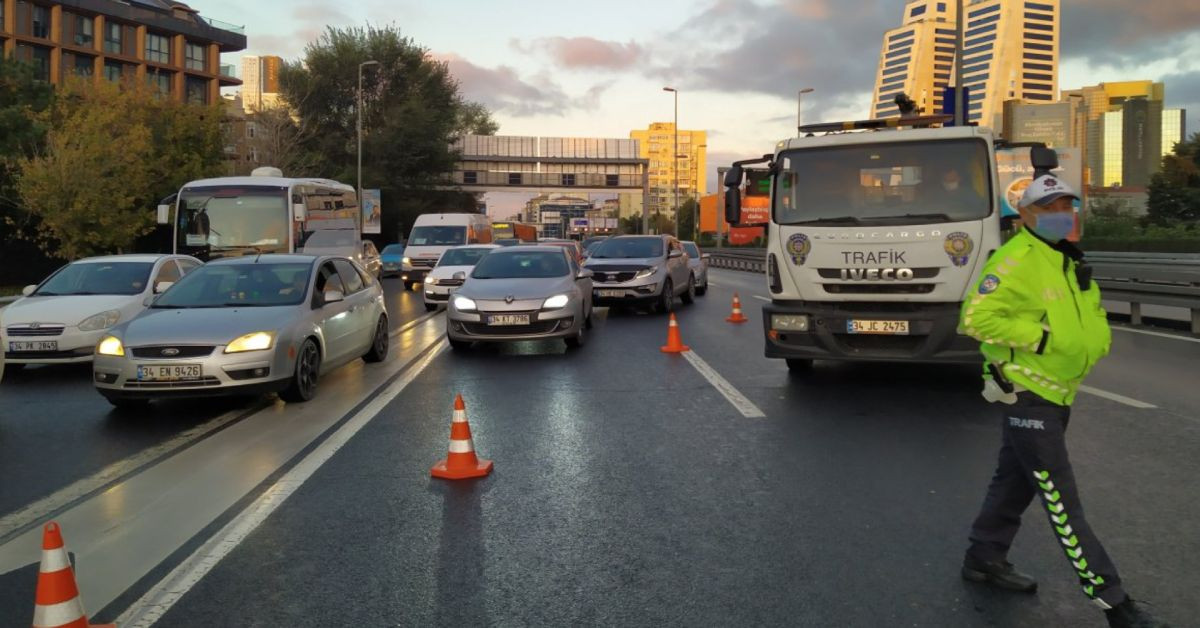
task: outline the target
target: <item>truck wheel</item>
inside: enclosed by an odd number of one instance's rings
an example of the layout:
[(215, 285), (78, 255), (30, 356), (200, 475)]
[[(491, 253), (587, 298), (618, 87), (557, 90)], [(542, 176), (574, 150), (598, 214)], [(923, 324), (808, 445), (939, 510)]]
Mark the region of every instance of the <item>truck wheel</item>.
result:
[(786, 361), (790, 374), (803, 374), (811, 371), (813, 367), (813, 359), (788, 358)]

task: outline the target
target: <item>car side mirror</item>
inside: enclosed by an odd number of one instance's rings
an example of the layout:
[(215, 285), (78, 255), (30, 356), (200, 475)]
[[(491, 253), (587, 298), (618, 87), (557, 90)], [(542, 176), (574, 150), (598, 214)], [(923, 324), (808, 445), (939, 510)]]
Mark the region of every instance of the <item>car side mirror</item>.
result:
[(452, 279), (459, 281), (465, 281), (467, 277), (466, 272), (460, 271), (453, 274)]
[(577, 280), (586, 279), (592, 279), (594, 275), (593, 271), (585, 268), (580, 270), (576, 277)]
[(169, 281), (161, 281), (156, 283), (153, 289), (153, 294), (158, 294), (164, 292), (172, 286), (173, 286), (175, 282)]
[(22, 290), (22, 295), (27, 296), (31, 295), (37, 288), (37, 284), (26, 285)]
[(334, 289), (330, 289), (323, 292), (323, 304), (326, 305), (338, 302), (342, 302), (344, 299), (344, 294), (342, 291)]
[(671, 258), (678, 258), (683, 256), (683, 252), (679, 250), (671, 250), (668, 257)]
[(701, 257), (702, 260), (710, 260), (711, 258), (711, 254), (706, 253), (702, 253), (700, 257)]

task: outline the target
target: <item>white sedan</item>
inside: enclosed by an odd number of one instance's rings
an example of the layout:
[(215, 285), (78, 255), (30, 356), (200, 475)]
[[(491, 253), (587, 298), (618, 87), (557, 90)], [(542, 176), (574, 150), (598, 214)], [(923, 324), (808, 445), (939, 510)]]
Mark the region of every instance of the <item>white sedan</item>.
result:
[(81, 259), (63, 266), (38, 285), (25, 286), (22, 297), (0, 311), (0, 342), (4, 347), (6, 364), (10, 367), (34, 364), (91, 362), (97, 344), (108, 328), (129, 320), (145, 309), (148, 298), (168, 288), (182, 276), (203, 264), (190, 256), (130, 254)]
[(485, 244), (454, 247), (446, 250), (439, 259), (436, 265), (427, 275), (423, 284), (425, 310), (433, 311), (441, 304), (447, 303), (450, 294), (463, 285), (466, 276), (471, 273), (478, 261), (493, 250), (502, 247), (494, 244)]

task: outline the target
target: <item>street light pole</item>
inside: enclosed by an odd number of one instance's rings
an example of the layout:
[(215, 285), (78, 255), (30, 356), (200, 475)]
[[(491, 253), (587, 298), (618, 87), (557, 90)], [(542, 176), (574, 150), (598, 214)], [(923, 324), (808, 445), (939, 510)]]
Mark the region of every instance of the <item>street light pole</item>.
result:
[(357, 187), (358, 201), (360, 208), (362, 205), (362, 195), (363, 191), (362, 182), (362, 119), (363, 97), (363, 70), (365, 66), (379, 65), (379, 61), (369, 60), (359, 64), (358, 69), (358, 80), (356, 113), (357, 159)]
[(672, 164), (672, 168), (674, 175), (674, 210), (675, 232), (677, 238), (679, 234), (679, 183), (678, 160), (678, 139), (679, 135), (678, 122), (678, 89), (671, 87), (664, 87), (663, 90), (674, 94), (674, 143)]
[(799, 135), (802, 124), (802, 98), (804, 94), (813, 92), (814, 88), (804, 88), (799, 90), (797, 100), (797, 134)]

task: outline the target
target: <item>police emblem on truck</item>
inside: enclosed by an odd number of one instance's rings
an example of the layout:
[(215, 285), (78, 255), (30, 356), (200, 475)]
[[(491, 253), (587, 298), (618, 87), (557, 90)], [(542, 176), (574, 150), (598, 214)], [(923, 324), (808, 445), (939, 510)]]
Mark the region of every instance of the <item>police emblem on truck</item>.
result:
[(944, 247), (945, 251), (955, 266), (960, 267), (964, 266), (968, 263), (970, 255), (974, 248), (974, 244), (970, 236), (964, 232), (955, 232), (946, 236)]
[(804, 265), (808, 256), (811, 251), (812, 244), (807, 235), (800, 233), (792, 235), (788, 240), (786, 248), (794, 264), (799, 265)]

